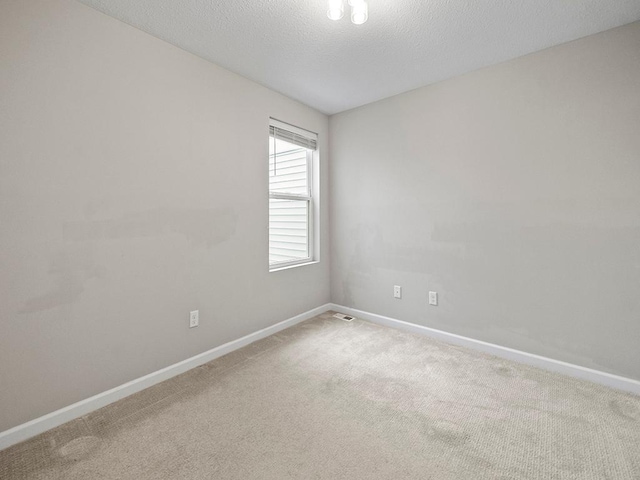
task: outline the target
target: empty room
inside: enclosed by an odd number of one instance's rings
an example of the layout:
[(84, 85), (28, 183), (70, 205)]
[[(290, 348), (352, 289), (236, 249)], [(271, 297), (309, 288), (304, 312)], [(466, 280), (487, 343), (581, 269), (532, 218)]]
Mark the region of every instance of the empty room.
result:
[(201, 479), (640, 480), (640, 0), (0, 0), (0, 480)]

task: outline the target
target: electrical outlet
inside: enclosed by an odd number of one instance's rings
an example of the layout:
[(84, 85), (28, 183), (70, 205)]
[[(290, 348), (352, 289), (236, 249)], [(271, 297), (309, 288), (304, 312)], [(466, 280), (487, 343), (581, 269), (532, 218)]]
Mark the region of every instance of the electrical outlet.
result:
[(403, 298), (402, 297), (402, 287), (397, 285), (395, 285), (394, 288), (394, 298), (399, 299)]
[(190, 314), (189, 327), (192, 328), (199, 326), (199, 310), (194, 310), (196, 311), (191, 311)]
[(438, 304), (438, 296), (437, 292), (429, 291), (429, 305), (432, 305), (437, 306)]

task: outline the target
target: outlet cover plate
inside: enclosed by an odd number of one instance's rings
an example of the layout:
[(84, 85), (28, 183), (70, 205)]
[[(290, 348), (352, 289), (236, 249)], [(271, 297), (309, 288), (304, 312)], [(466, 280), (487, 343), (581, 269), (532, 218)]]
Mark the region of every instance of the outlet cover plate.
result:
[(437, 306), (438, 304), (438, 296), (437, 292), (429, 291), (429, 305), (432, 305)]
[(195, 310), (190, 312), (190, 316), (189, 327), (192, 328), (199, 326), (199, 310)]

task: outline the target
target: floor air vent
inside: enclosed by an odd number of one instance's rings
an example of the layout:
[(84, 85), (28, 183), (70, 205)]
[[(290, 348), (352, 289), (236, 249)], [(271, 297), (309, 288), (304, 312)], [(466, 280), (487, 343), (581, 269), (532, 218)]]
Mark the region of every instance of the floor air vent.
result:
[(354, 317), (339, 313), (337, 313), (333, 315), (333, 317), (349, 322), (350, 322), (356, 317)]

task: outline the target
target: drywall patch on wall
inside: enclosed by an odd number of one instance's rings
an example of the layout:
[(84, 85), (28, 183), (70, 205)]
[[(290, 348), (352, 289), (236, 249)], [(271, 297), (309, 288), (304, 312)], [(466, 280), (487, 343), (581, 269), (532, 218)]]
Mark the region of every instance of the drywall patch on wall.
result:
[(81, 248), (68, 248), (55, 254), (51, 261), (47, 272), (52, 278), (52, 287), (46, 292), (26, 300), (18, 313), (25, 314), (39, 312), (74, 303), (78, 300), (85, 289), (86, 283), (93, 279), (105, 277), (106, 270), (104, 266), (95, 264), (92, 246), (85, 245)]
[(94, 252), (97, 247), (97, 242), (159, 237), (165, 235), (180, 235), (188, 242), (190, 247), (210, 249), (234, 236), (238, 219), (237, 213), (229, 208), (200, 209), (196, 208), (158, 208), (142, 212), (123, 215), (117, 219), (73, 221), (64, 223), (62, 229), (63, 238), (67, 245), (52, 258), (47, 273), (51, 276), (53, 284), (49, 290), (26, 300), (19, 313), (23, 314), (39, 312), (75, 303), (85, 290), (88, 281), (105, 277), (107, 268), (94, 262)]
[(69, 278), (61, 277), (60, 284), (50, 291), (41, 295), (29, 299), (25, 302), (23, 308), (18, 312), (22, 314), (38, 312), (51, 309), (60, 306), (74, 303), (81, 295), (84, 289), (73, 277)]
[(383, 241), (381, 233), (378, 227), (374, 224), (361, 221), (352, 228), (350, 237), (352, 245), (348, 258), (344, 260), (347, 271), (346, 278), (342, 281), (343, 290), (342, 290), (344, 301), (350, 304), (354, 301), (354, 296), (353, 287), (367, 282), (367, 280), (373, 278), (376, 273), (376, 262), (371, 261), (376, 251), (379, 251)]
[(64, 222), (63, 227), (63, 238), (69, 242), (86, 242), (100, 240), (109, 240), (128, 239), (144, 237), (153, 237), (170, 234), (182, 235), (192, 247), (203, 247), (210, 248), (232, 238), (235, 233), (238, 216), (234, 210), (229, 208), (200, 209), (194, 208), (159, 208), (137, 213), (127, 214), (117, 219)]

